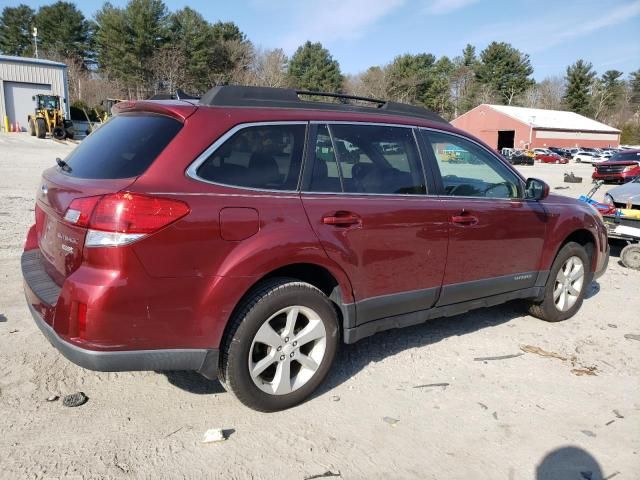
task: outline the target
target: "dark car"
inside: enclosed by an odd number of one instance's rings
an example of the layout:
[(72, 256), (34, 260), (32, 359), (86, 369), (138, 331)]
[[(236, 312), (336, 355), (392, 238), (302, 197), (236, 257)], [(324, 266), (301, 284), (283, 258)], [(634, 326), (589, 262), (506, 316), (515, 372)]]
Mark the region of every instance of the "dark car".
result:
[[(434, 113), (407, 105), (372, 99), (372, 106), (304, 101), (295, 90), (228, 86), (214, 88), (199, 100), (127, 101), (116, 105), (114, 117), (43, 174), (35, 205), (35, 222), (27, 234), (22, 263), (27, 304), (40, 330), (71, 361), (95, 371), (194, 370), (219, 381), (244, 404), (262, 411), (277, 411), (303, 402), (328, 375), (341, 342), (352, 343), (373, 334), (516, 299), (527, 299), (532, 314), (547, 321), (567, 320), (578, 312), (590, 282), (605, 270), (608, 254), (606, 230), (598, 213), (586, 203), (549, 194), (549, 186), (537, 179), (527, 180), (484, 143), (454, 127)], [(345, 157), (340, 142), (359, 157)]]
[(632, 180), (640, 176), (640, 150), (626, 150), (615, 154), (610, 158), (612, 159), (596, 164), (592, 177), (595, 180), (602, 180), (608, 183), (624, 183)]
[(520, 150), (515, 150), (507, 157), (508, 161), (513, 165), (534, 165), (534, 157), (527, 155), (524, 151)]
[(572, 160), (572, 153), (563, 148), (555, 147), (549, 147), (548, 150), (553, 151), (551, 152), (555, 153), (568, 160)]

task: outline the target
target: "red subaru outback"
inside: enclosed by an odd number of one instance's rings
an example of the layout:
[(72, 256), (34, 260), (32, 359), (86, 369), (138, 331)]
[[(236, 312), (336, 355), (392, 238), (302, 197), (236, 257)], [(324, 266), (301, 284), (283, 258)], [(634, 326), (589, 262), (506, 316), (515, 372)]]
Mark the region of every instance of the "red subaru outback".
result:
[(375, 100), (369, 106), (304, 100), (293, 90), (239, 87), (216, 87), (199, 100), (125, 102), (116, 107), (115, 117), (81, 143), (68, 157), (44, 172), (36, 203), (35, 224), (29, 230), (22, 259), (27, 303), (38, 326), (53, 345), (70, 360), (86, 368), (103, 371), (146, 370), (196, 370), (209, 379), (217, 378), (246, 405), (264, 412), (288, 408), (306, 399), (328, 374), (340, 342), (351, 343), (375, 333), (521, 298), (531, 301), (530, 313), (547, 321), (565, 320), (578, 312), (590, 281), (605, 271), (608, 257), (607, 233), (598, 214), (588, 204), (552, 194), (542, 181), (524, 178), (489, 147), (424, 109)]

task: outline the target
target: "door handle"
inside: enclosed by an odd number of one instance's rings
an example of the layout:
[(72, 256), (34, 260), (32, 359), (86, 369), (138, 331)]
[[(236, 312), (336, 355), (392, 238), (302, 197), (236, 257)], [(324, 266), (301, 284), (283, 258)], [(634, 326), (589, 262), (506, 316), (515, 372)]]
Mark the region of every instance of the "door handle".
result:
[(336, 214), (332, 215), (324, 216), (322, 219), (322, 223), (327, 225), (340, 226), (346, 226), (360, 224), (362, 219), (356, 214), (350, 213), (337, 212)]
[(455, 224), (464, 225), (474, 225), (478, 223), (478, 221), (477, 217), (470, 215), (458, 215), (451, 217), (451, 222)]

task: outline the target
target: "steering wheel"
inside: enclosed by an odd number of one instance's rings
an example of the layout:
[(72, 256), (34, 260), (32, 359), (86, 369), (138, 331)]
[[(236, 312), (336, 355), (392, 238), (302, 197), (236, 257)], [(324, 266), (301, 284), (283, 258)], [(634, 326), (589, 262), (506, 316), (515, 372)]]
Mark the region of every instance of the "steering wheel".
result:
[[(487, 193), (499, 187), (505, 187), (508, 193), (509, 197), (511, 197), (513, 193), (513, 185), (509, 182), (505, 181), (494, 184), (491, 185), (483, 191), (483, 196), (488, 197)], [(499, 198), (504, 198), (502, 197), (496, 197)]]

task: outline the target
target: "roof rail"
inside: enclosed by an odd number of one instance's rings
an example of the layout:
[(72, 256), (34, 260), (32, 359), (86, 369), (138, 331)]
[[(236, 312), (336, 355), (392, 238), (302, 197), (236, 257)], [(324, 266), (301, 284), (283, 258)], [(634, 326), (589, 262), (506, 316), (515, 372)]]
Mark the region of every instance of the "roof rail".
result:
[[(199, 104), (207, 106), (250, 107), (293, 108), (299, 108), (334, 111), (366, 113), (381, 113), (421, 118), (436, 122), (449, 123), (436, 113), (420, 107), (377, 99), (336, 93), (320, 92), (279, 88), (229, 85), (214, 87), (201, 97)], [(324, 97), (335, 98), (343, 101), (339, 103), (320, 102), (304, 100), (299, 96)], [(350, 103), (346, 101), (354, 101), (370, 103), (373, 107)]]
[(186, 93), (180, 89), (176, 89), (175, 94), (170, 94), (160, 93), (152, 96), (147, 100), (199, 100), (201, 97), (191, 95)]

